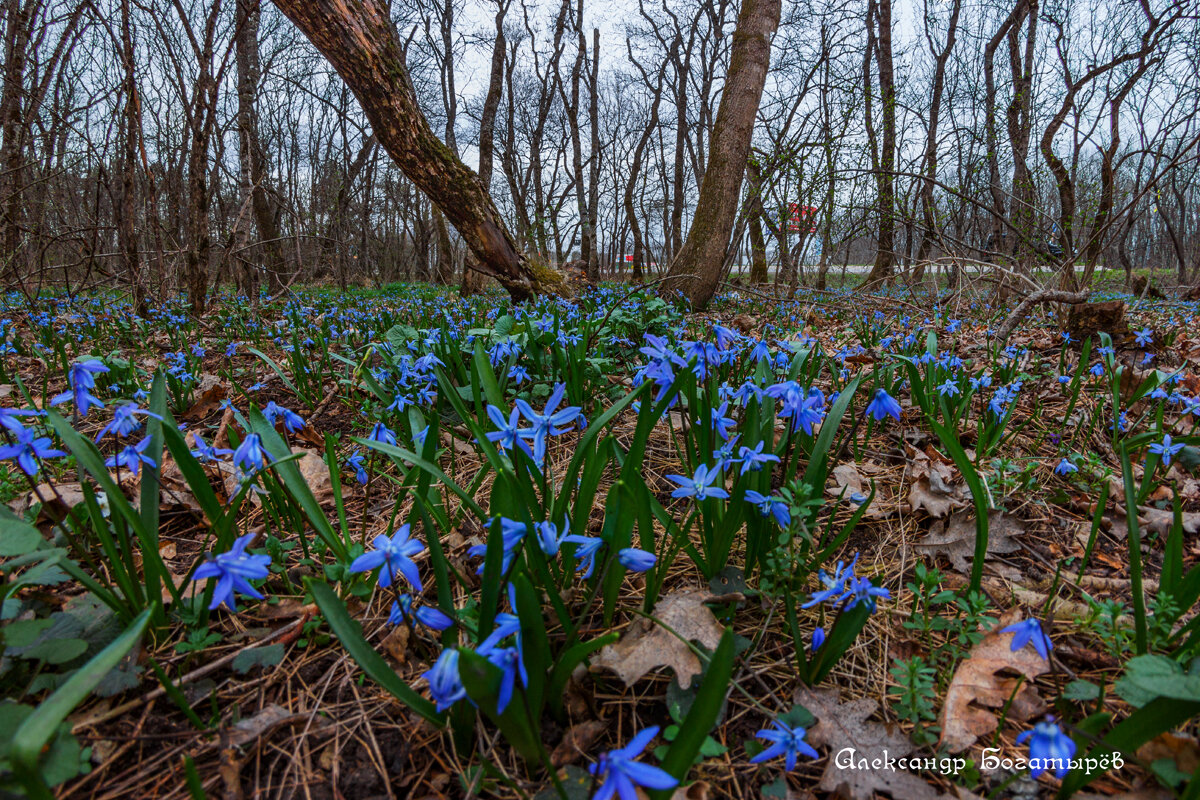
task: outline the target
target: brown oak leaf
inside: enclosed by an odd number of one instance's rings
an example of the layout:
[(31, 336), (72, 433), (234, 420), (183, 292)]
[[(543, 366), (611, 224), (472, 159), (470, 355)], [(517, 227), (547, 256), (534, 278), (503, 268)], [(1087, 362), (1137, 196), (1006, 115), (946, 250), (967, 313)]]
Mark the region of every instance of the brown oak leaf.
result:
[(593, 661), (593, 669), (605, 668), (616, 673), (628, 687), (651, 671), (666, 666), (673, 670), (682, 689), (690, 687), (692, 678), (701, 672), (701, 662), (683, 640), (696, 641), (709, 650), (715, 650), (724, 631), (704, 602), (715, 597), (706, 590), (681, 590), (665, 595), (655, 606), (653, 615), (662, 625), (640, 618), (634, 622), (619, 641), (603, 648)]
[(999, 722), (997, 715), (1007, 705), (1006, 718), (1020, 721), (1027, 720), (1043, 712), (1045, 704), (1030, 680), (1049, 671), (1049, 664), (1030, 645), (1013, 652), (1011, 647), (1014, 634), (999, 631), (1019, 618), (1019, 613), (1009, 613), (971, 651), (968, 657), (958, 665), (947, 692), (940, 720), (942, 730), (941, 745), (951, 752), (961, 752), (981, 737), (997, 729)]
[[(971, 511), (960, 511), (939, 525), (935, 525), (929, 534), (913, 544), (918, 553), (933, 556), (939, 554), (946, 555), (955, 569), (964, 572), (969, 571), (974, 555), (976, 535), (975, 514)], [(1023, 527), (1018, 519), (998, 511), (991, 511), (989, 515), (987, 553), (1010, 553), (1020, 549), (1020, 544), (1011, 537), (1023, 533)]]

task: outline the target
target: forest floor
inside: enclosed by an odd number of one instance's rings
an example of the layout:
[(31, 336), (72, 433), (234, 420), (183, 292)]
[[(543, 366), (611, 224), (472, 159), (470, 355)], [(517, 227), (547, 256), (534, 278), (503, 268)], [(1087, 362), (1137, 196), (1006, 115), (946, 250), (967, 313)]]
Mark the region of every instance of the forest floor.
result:
[[(279, 797), (631, 797), (669, 778), (679, 798), (894, 797), (1178, 796), (1200, 792), (1200, 568), (1200, 338), (1197, 305), (1100, 292), (1105, 314), (1036, 309), (1005, 343), (993, 338), (1009, 310), (988, 296), (802, 292), (792, 301), (734, 289), (701, 315), (619, 285), (513, 308), (497, 294), (464, 299), (427, 285), (345, 293), (310, 287), (271, 307), (221, 293), (199, 321), (172, 304), (143, 315), (111, 295), (47, 299), (32, 307), (10, 294), (0, 312), (0, 502), (3, 616), (0, 793), (51, 786), (58, 798)], [(1074, 759), (1038, 770), (1048, 753)], [(31, 756), (17, 743), (41, 735)]]

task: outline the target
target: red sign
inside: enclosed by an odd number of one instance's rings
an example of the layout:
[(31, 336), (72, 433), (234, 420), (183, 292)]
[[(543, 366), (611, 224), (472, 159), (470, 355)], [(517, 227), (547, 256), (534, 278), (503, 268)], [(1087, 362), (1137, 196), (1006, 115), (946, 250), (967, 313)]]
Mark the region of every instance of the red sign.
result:
[(798, 232), (806, 229), (810, 233), (815, 233), (817, 229), (815, 223), (818, 208), (792, 203), (788, 207), (789, 212), (787, 228), (790, 232)]

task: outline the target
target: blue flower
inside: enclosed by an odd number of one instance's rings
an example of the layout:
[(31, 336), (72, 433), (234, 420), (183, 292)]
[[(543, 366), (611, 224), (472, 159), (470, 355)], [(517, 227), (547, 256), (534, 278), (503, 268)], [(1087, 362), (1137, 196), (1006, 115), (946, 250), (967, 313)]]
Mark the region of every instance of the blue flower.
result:
[(1078, 471), (1078, 467), (1067, 458), (1063, 458), (1055, 468), (1055, 473), (1059, 475), (1064, 476)]
[(580, 416), (582, 409), (577, 406), (570, 406), (555, 412), (565, 393), (565, 384), (560, 383), (555, 388), (541, 413), (536, 412), (525, 400), (518, 398), (515, 402), (516, 407), (531, 424), (530, 430), (522, 435), (533, 440), (533, 454), (535, 463), (541, 466), (545, 458), (548, 437), (559, 435), (567, 431)]
[(902, 413), (899, 402), (888, 394), (885, 389), (877, 389), (865, 412), (876, 421), (880, 421), (886, 416), (892, 416), (899, 422)]
[(66, 452), (52, 448), (52, 440), (47, 437), (37, 437), (33, 430), (19, 426), (20, 430), (13, 432), (17, 441), (12, 444), (0, 446), (0, 460), (14, 459), (23, 471), (30, 476), (36, 475), (40, 468), (38, 459), (52, 458), (66, 456)]
[(948, 395), (952, 396), (960, 394), (962, 390), (957, 386), (952, 379), (947, 379), (943, 384), (938, 387), (938, 392), (939, 396), (943, 396)]
[(98, 433), (94, 440), (98, 442), (105, 436), (111, 434), (122, 436), (128, 436), (135, 432), (142, 426), (135, 416), (139, 414), (161, 420), (161, 416), (150, 411), (141, 409), (133, 402), (115, 408), (113, 420)]
[(416, 564), (412, 560), (412, 556), (424, 551), (424, 545), (418, 540), (410, 538), (410, 524), (404, 524), (390, 537), (382, 534), (375, 537), (373, 544), (375, 549), (357, 557), (352, 563), (349, 570), (352, 573), (369, 572), (380, 567), (379, 585), (384, 588), (391, 586), (397, 574), (402, 575), (413, 587), (416, 591), (421, 591), (422, 585)]
[(729, 494), (724, 488), (712, 486), (720, 477), (720, 470), (715, 468), (710, 471), (706, 465), (700, 464), (697, 469), (693, 478), (673, 474), (666, 476), (668, 480), (680, 485), (681, 488), (672, 491), (672, 498), (694, 497), (697, 501), (702, 501), (710, 497), (719, 498), (728, 498)]
[(374, 441), (394, 446), (396, 446), (397, 442), (394, 432), (389, 429), (382, 422), (378, 422), (372, 428), (367, 438)]
[(1140, 347), (1147, 347), (1153, 342), (1152, 332), (1149, 328), (1144, 328), (1135, 334), (1135, 343)]
[(364, 486), (368, 481), (369, 476), (366, 471), (361, 451), (355, 450), (353, 454), (347, 458), (347, 465), (355, 469), (357, 481)]
[(439, 713), (444, 712), (460, 700), (466, 698), (466, 691), (460, 678), (458, 668), (459, 654), (456, 649), (445, 648), (432, 667), (421, 676), (427, 680), (431, 696), (435, 702)]
[(736, 420), (725, 416), (728, 409), (728, 401), (724, 401), (718, 408), (711, 409), (711, 417), (712, 429), (725, 441), (729, 440), (731, 433), (731, 428), (736, 425)]
[(890, 591), (886, 588), (873, 586), (869, 578), (853, 576), (850, 581), (843, 597), (850, 599), (846, 607), (847, 611), (857, 607), (860, 603), (866, 605), (872, 614), (877, 610), (876, 598), (890, 599)]
[(623, 800), (635, 800), (638, 786), (653, 790), (664, 790), (678, 786), (678, 780), (660, 768), (634, 761), (642, 753), (659, 732), (659, 726), (651, 726), (636, 734), (625, 747), (602, 754), (598, 762), (588, 766), (590, 773), (603, 781), (591, 800), (609, 800), (617, 795)]
[(1182, 450), (1185, 444), (1181, 443), (1173, 443), (1170, 435), (1166, 434), (1160, 443), (1153, 443), (1149, 445), (1148, 450), (1152, 453), (1159, 454), (1162, 458), (1162, 462), (1164, 466), (1169, 466), (1171, 462), (1172, 457)]
[(435, 607), (429, 606), (421, 606), (414, 610), (412, 606), (412, 597), (408, 594), (402, 594), (393, 602), (391, 612), (389, 616), (389, 623), (394, 625), (401, 624), (406, 617), (411, 617), (421, 624), (434, 630), (441, 631), (446, 629), (454, 624), (454, 619)]
[(764, 495), (754, 490), (747, 490), (745, 494), (745, 500), (755, 505), (763, 516), (773, 515), (780, 526), (785, 528), (789, 526), (791, 521), (789, 505), (779, 498)]
[(269, 458), (263, 446), (260, 435), (256, 433), (251, 433), (242, 441), (233, 453), (233, 462), (238, 468), (247, 473), (264, 468)]
[(564, 516), (564, 523), (561, 530), (550, 521), (545, 521), (534, 524), (539, 546), (543, 553), (549, 557), (556, 557), (563, 539), (569, 530), (569, 519)]
[(1076, 751), (1076, 743), (1062, 731), (1051, 716), (1047, 716), (1045, 720), (1037, 723), (1032, 730), (1026, 731), (1017, 736), (1017, 743), (1029, 742), (1031, 775), (1036, 778), (1048, 770), (1053, 770), (1056, 777), (1061, 779), (1069, 772), (1070, 762)]
[(269, 555), (256, 555), (246, 554), (245, 549), (257, 534), (249, 533), (235, 540), (230, 550), (214, 557), (210, 555), (207, 561), (199, 566), (193, 574), (193, 580), (202, 580), (214, 577), (218, 579), (209, 608), (214, 609), (224, 602), (231, 610), (236, 611), (235, 593), (246, 595), (260, 600), (264, 596), (249, 584), (248, 580), (266, 578), (269, 573), (268, 566), (272, 560)]
[(497, 702), (497, 713), (503, 713), (511, 700), (513, 693), (517, 676), (519, 675), (523, 686), (528, 686), (528, 676), (520, 653), (517, 647), (491, 648), (485, 655), (490, 662), (501, 669), (501, 678)]
[(637, 548), (624, 548), (618, 551), (618, 562), (627, 569), (634, 572), (643, 572), (653, 567), (656, 562), (656, 555)]
[(284, 426), (287, 431), (293, 433), (305, 426), (305, 421), (296, 413), (286, 408), (277, 405), (274, 401), (270, 401), (263, 411), (263, 415), (270, 424), (274, 425), (277, 418), (282, 417)]
[(741, 447), (739, 453), (739, 458), (741, 462), (741, 473), (744, 474), (749, 471), (759, 471), (765, 463), (780, 462), (780, 457), (770, 453), (762, 453), (766, 441), (760, 440), (755, 448)]
[(533, 453), (523, 439), (528, 435), (532, 435), (532, 429), (520, 429), (520, 410), (514, 407), (511, 411), (509, 418), (505, 420), (502, 410), (495, 406), (488, 404), (487, 409), (487, 414), (490, 421), (496, 426), (497, 430), (485, 434), (486, 438), (497, 445), (501, 451), (510, 451), (519, 445), (532, 459)]
[(825, 630), (819, 627), (813, 630), (811, 639), (810, 652), (815, 653), (824, 643), (827, 637)]
[[(522, 523), (502, 517), (500, 519), (502, 538), (502, 553), (501, 572), (507, 573), (515, 557), (517, 545), (521, 542), (527, 533), (527, 527)], [(470, 547), (467, 552), (469, 557), (477, 557), (485, 559), (480, 565), (476, 574), (482, 575), (485, 568), (488, 545), (484, 543)], [(496, 517), (489, 521), (489, 526), (495, 523)]]
[(795, 769), (798, 755), (804, 755), (809, 758), (816, 759), (820, 757), (817, 751), (804, 741), (806, 729), (802, 727), (790, 727), (778, 720), (773, 720), (773, 727), (759, 731), (756, 736), (772, 743), (767, 749), (750, 759), (750, 763), (760, 763), (784, 756), (787, 771)]
[(23, 426), (15, 417), (40, 416), (43, 412), (35, 410), (0, 408), (0, 427), (3, 427), (13, 433), (19, 433), (23, 430)]
[(106, 466), (110, 467), (125, 466), (136, 478), (141, 463), (145, 463), (152, 467), (157, 467), (155, 461), (143, 454), (151, 441), (149, 436), (136, 445), (129, 445), (125, 447), (118, 453), (105, 461)]
[(97, 359), (90, 359), (74, 363), (69, 369), (69, 382), (71, 386), (71, 390), (58, 395), (51, 399), (51, 405), (57, 405), (69, 399), (73, 399), (78, 414), (85, 418), (92, 407), (103, 407), (104, 403), (89, 392), (96, 387), (94, 375), (109, 372), (109, 368)]
[(1000, 633), (1014, 633), (1010, 649), (1015, 652), (1030, 644), (1043, 659), (1049, 660), (1049, 654), (1053, 646), (1051, 641), (1042, 629), (1038, 619), (1030, 618), (1003, 628)]
[(594, 570), (596, 553), (604, 543), (603, 539), (573, 534), (562, 537), (562, 543), (571, 543), (577, 545), (574, 555), (579, 562), (575, 571), (584, 571), (583, 579), (590, 578)]

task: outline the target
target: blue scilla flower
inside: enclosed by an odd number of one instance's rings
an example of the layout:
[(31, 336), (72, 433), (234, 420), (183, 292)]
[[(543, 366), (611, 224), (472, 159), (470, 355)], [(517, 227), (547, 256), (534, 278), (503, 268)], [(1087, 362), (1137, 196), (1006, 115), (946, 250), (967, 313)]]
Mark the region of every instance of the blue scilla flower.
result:
[(133, 476), (137, 476), (141, 464), (145, 463), (152, 467), (157, 467), (156, 462), (144, 454), (151, 441), (150, 437), (146, 437), (139, 443), (135, 445), (128, 445), (116, 454), (106, 459), (105, 465), (109, 467), (123, 466), (130, 471)]
[[(515, 557), (517, 547), (528, 532), (527, 526), (522, 523), (502, 517), (500, 517), (502, 540), (502, 556), (501, 571), (507, 573)], [(486, 564), (488, 545), (484, 543), (470, 547), (467, 552), (469, 557), (483, 558), (484, 562), (480, 564), (476, 574), (482, 575)], [(489, 526), (495, 523), (496, 517), (489, 521)]]
[(162, 421), (162, 416), (140, 408), (133, 402), (116, 407), (112, 421), (102, 429), (95, 439), (96, 443), (109, 434), (116, 436), (129, 436), (141, 428), (142, 423), (136, 419), (137, 415), (151, 417)]
[(19, 430), (13, 431), (9, 428), (16, 440), (13, 444), (0, 445), (0, 460), (14, 460), (26, 475), (32, 476), (37, 474), (40, 469), (39, 459), (55, 458), (67, 455), (64, 451), (53, 448), (51, 439), (47, 437), (38, 437), (33, 430), (18, 425)]
[(233, 453), (233, 463), (241, 470), (246, 473), (264, 468), (269, 458), (263, 446), (261, 436), (256, 433), (251, 433), (242, 441)]
[(445, 630), (454, 624), (454, 619), (437, 608), (430, 606), (419, 606), (414, 610), (412, 597), (407, 593), (401, 595), (393, 602), (389, 619), (389, 623), (395, 625), (403, 623), (406, 617), (414, 620), (418, 623), (437, 631)]
[(429, 686), (431, 697), (435, 702), (439, 713), (446, 711), (456, 703), (466, 697), (466, 691), (460, 678), (458, 666), (459, 654), (455, 648), (445, 648), (431, 668), (422, 674)]
[(70, 367), (69, 376), (70, 390), (60, 394), (51, 399), (51, 405), (58, 405), (69, 400), (73, 400), (77, 413), (82, 417), (86, 417), (92, 407), (103, 407), (105, 403), (92, 395), (90, 390), (95, 388), (95, 375), (109, 372), (109, 368), (97, 359), (90, 359), (75, 363)]
[(360, 450), (355, 450), (352, 455), (347, 458), (347, 465), (353, 468), (356, 474), (356, 479), (361, 485), (365, 485), (368, 481), (368, 476), (363, 459), (364, 457)]
[(305, 426), (305, 420), (294, 412), (286, 408), (277, 405), (274, 401), (270, 401), (264, 409), (263, 414), (266, 419), (273, 426), (278, 418), (282, 418), (285, 429), (289, 432), (293, 433)]
[(849, 582), (844, 597), (849, 599), (845, 610), (850, 610), (862, 603), (873, 613), (877, 610), (877, 598), (890, 599), (890, 592), (887, 588), (874, 586), (869, 578), (854, 576)]
[(372, 428), (367, 438), (374, 441), (394, 446), (397, 444), (395, 433), (381, 422), (376, 422)]
[(902, 412), (899, 402), (883, 389), (877, 389), (866, 409), (866, 414), (870, 416), (876, 421), (880, 421), (886, 416), (891, 416), (899, 422)]
[(1169, 434), (1165, 434), (1161, 442), (1150, 444), (1148, 448), (1149, 452), (1160, 455), (1164, 466), (1169, 466), (1173, 457), (1183, 449), (1184, 443), (1173, 443), (1172, 438)]
[(583, 571), (583, 579), (591, 578), (594, 570), (596, 553), (604, 543), (603, 539), (575, 534), (569, 534), (562, 538), (562, 542), (577, 545), (574, 554), (579, 563), (576, 568), (577, 572)]
[(1072, 473), (1078, 472), (1078, 467), (1067, 458), (1063, 458), (1055, 468), (1055, 473), (1061, 476), (1065, 476)]
[(765, 750), (750, 759), (750, 763), (760, 763), (784, 756), (786, 768), (789, 771), (794, 770), (799, 754), (815, 760), (820, 757), (818, 752), (803, 740), (807, 730), (802, 727), (791, 727), (778, 720), (774, 720), (771, 727), (760, 731), (755, 735), (772, 743)]
[(635, 761), (659, 733), (659, 726), (652, 726), (639, 732), (624, 747), (602, 754), (598, 762), (588, 766), (589, 772), (602, 782), (591, 800), (611, 800), (615, 795), (624, 800), (636, 800), (638, 786), (652, 790), (664, 790), (678, 786), (678, 780), (662, 769)]
[(636, 548), (630, 547), (619, 550), (618, 555), (618, 562), (627, 569), (633, 572), (644, 572), (653, 567), (656, 562), (656, 556), (652, 553)]
[(538, 544), (543, 553), (549, 557), (556, 557), (564, 537), (569, 533), (569, 518), (565, 516), (561, 529), (550, 521), (539, 522), (534, 525), (537, 536)]
[(1014, 633), (1010, 648), (1013, 653), (1017, 651), (1030, 644), (1042, 658), (1048, 660), (1050, 652), (1053, 647), (1052, 642), (1042, 629), (1038, 619), (1030, 618), (1003, 628), (1000, 633)]
[(1034, 778), (1051, 769), (1057, 778), (1062, 779), (1070, 771), (1070, 762), (1076, 751), (1076, 743), (1063, 732), (1052, 716), (1047, 716), (1044, 720), (1036, 723), (1033, 729), (1019, 734), (1016, 740), (1019, 743), (1029, 742), (1029, 749), (1031, 774)]
[(700, 464), (692, 478), (676, 474), (666, 475), (667, 479), (681, 486), (672, 492), (672, 497), (678, 498), (693, 497), (699, 502), (709, 498), (728, 498), (729, 494), (724, 488), (712, 485), (720, 479), (720, 471), (717, 467), (710, 470), (706, 465)]
[(503, 713), (513, 696), (516, 680), (519, 677), (523, 686), (528, 687), (529, 679), (521, 654), (518, 648), (514, 646), (502, 648), (491, 648), (485, 653), (480, 652), (493, 664), (501, 670), (501, 677), (497, 700), (497, 713)]
[(1152, 331), (1148, 328), (1144, 328), (1135, 334), (1135, 343), (1140, 347), (1147, 347), (1152, 343), (1153, 339)]
[(787, 528), (791, 521), (790, 510), (788, 504), (778, 497), (767, 496), (753, 490), (746, 490), (745, 495), (745, 500), (755, 505), (762, 516), (772, 515), (781, 527)]
[(383, 534), (376, 536), (373, 542), (374, 549), (356, 558), (352, 563), (349, 570), (352, 574), (380, 569), (379, 584), (383, 589), (391, 586), (397, 574), (402, 575), (416, 591), (421, 591), (422, 587), (418, 568), (411, 558), (425, 549), (423, 544), (418, 540), (410, 538), (410, 524), (404, 524), (390, 537)]
[(542, 412), (535, 411), (525, 400), (518, 398), (514, 404), (531, 424), (529, 432), (521, 434), (526, 438), (531, 438), (533, 443), (533, 454), (535, 463), (541, 466), (544, 461), (548, 436), (556, 436), (568, 431), (581, 416), (582, 408), (577, 406), (569, 406), (556, 411), (558, 404), (562, 401), (566, 387), (560, 383), (555, 388), (546, 403)]
[(236, 539), (229, 551), (215, 556), (209, 555), (208, 559), (195, 570), (192, 580), (218, 579), (209, 608), (214, 609), (223, 603), (236, 612), (235, 594), (242, 594), (257, 599), (263, 599), (263, 595), (250, 584), (249, 580), (266, 578), (269, 573), (270, 556), (248, 554), (244, 551), (256, 534), (250, 533)]
[(763, 453), (765, 441), (760, 440), (753, 449), (743, 446), (739, 449), (738, 458), (740, 462), (742, 474), (752, 471), (760, 471), (765, 464), (780, 462), (780, 457), (771, 453)]
[(533, 453), (525, 441), (525, 437), (532, 434), (532, 428), (520, 428), (520, 410), (514, 407), (506, 421), (501, 408), (488, 404), (486, 412), (490, 421), (496, 426), (497, 430), (485, 434), (486, 438), (495, 444), (502, 451), (511, 451), (519, 446), (533, 459)]

